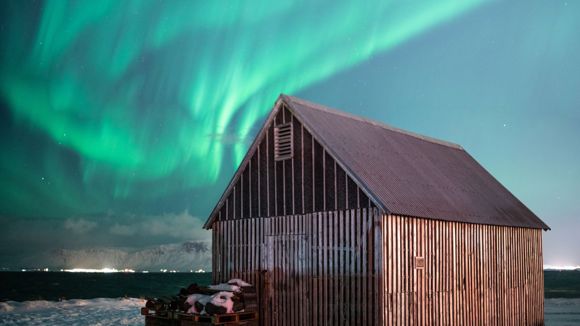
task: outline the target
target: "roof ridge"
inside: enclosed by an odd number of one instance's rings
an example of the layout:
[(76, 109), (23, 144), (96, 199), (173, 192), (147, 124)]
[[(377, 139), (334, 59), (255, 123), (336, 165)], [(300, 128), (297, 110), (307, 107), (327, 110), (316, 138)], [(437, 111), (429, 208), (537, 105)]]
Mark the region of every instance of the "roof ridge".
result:
[(465, 150), (459, 144), (423, 135), (389, 125), (385, 123), (365, 118), (352, 114), (341, 111), (319, 104), (288, 95), (282, 94), (281, 96), (291, 101), (308, 106), (308, 107), (336, 115), (355, 120), (366, 123), (391, 131), (410, 136), (429, 142), (453, 148), (461, 150)]

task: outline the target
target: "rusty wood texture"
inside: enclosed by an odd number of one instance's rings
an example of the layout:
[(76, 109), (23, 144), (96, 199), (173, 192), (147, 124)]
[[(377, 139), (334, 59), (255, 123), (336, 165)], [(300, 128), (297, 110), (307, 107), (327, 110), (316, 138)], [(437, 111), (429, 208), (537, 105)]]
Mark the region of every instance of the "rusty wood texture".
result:
[[(263, 138), (257, 143), (246, 164), (240, 168), (238, 178), (233, 181), (230, 192), (227, 191), (220, 209), (215, 212), (218, 221), (260, 217), (283, 216), (359, 208), (371, 208), (376, 206), (334, 158), (330, 156), (320, 144), (287, 109), (282, 108), (269, 125)], [(291, 124), (293, 129), (293, 153), (292, 158), (276, 162), (274, 155), (274, 129), (277, 124), (287, 124)]]
[(241, 278), (257, 285), (261, 325), (382, 325), (382, 297), (384, 292), (382, 285), (382, 214), (375, 208), (356, 209), (267, 218), (216, 221), (213, 227), (214, 237), (213, 255), (214, 259), (213, 278), (215, 282), (223, 282), (233, 278)]
[[(211, 221), (246, 219), (260, 217), (285, 216), (326, 211), (376, 207), (376, 203), (369, 199), (368, 193), (360, 187), (340, 163), (330, 154), (304, 125), (281, 102), (275, 115), (266, 121), (264, 128), (248, 153), (210, 217)], [(292, 156), (284, 160), (275, 160), (275, 139), (274, 130), (278, 125), (292, 126)], [(211, 222), (206, 226), (211, 228)]]
[(437, 221), (381, 214), (376, 208), (368, 209), (358, 209), (285, 216), (280, 217), (217, 221), (213, 227), (214, 281), (222, 282), (238, 276), (258, 286), (261, 325), (538, 325), (543, 323), (542, 230)]
[[(543, 325), (544, 316), (543, 299), (542, 230), (472, 224), (421, 219), (390, 215), (385, 215), (382, 221), (382, 256), (384, 292), (383, 325)], [(424, 259), (424, 268), (416, 264), (418, 257)]]
[[(261, 325), (531, 325), (543, 323), (543, 287), (541, 230), (506, 226), (494, 226), (437, 220), (435, 215), (423, 219), (383, 214), (375, 197), (361, 186), (347, 166), (342, 164), (316, 136), (316, 130), (305, 124), (279, 101), (280, 109), (272, 119), (268, 119), (261, 134), (212, 215), (213, 282), (223, 282), (235, 277), (244, 279), (257, 286)], [(290, 123), (293, 129), (293, 156), (289, 159), (277, 162), (274, 157), (274, 125)], [(414, 207), (421, 203), (410, 203)]]

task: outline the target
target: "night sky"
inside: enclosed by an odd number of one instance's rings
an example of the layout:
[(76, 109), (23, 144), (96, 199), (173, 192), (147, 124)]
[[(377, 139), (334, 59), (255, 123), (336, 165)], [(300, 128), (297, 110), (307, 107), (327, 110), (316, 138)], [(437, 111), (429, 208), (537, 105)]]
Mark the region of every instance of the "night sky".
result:
[[(544, 261), (551, 265), (580, 265), (580, 21), (580, 1), (520, 1), (500, 2), (435, 0), (406, 2), (374, 1), (226, 1), (55, 1), (1, 1), (0, 15), (0, 268), (57, 266), (62, 262), (51, 259), (58, 250), (79, 251), (106, 248), (128, 252), (188, 241), (208, 242), (211, 233), (200, 228), (236, 169), (279, 93), (286, 93), (423, 134), (459, 143), (553, 229), (544, 234)], [(132, 267), (103, 265), (109, 262), (94, 261), (90, 267)]]

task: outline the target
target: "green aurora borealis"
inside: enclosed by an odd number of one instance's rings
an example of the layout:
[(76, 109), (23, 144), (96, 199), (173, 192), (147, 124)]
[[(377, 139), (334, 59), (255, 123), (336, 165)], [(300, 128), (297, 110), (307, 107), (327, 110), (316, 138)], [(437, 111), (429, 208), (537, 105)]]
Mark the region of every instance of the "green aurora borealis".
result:
[(100, 213), (107, 210), (137, 212), (163, 197), (211, 185), (223, 174), (230, 174), (243, 157), (258, 122), (266, 113), (279, 93), (293, 93), (367, 59), (375, 53), (392, 48), (414, 36), (475, 7), (480, 1), (432, 1), (397, 4), (383, 1), (346, 3), (299, 1), (204, 2), (194, 1), (55, 1), (36, 4), (13, 0), (3, 12), (2, 44), (0, 89), (3, 101), (17, 125), (44, 139), (42, 149), (12, 142), (2, 144), (3, 200), (0, 213), (25, 216), (62, 216)]
[(0, 268), (37, 265), (40, 254), (47, 253), (49, 267), (52, 250), (65, 249), (119, 248), (140, 249), (192, 240), (209, 241), (210, 234), (200, 226), (222, 192), (279, 93), (290, 94), (419, 133), (458, 143), (553, 229), (544, 234), (545, 264), (580, 264), (580, 205), (580, 2), (560, 0), (500, 1), (466, 0), (380, 1), (289, 1), (89, 0), (65, 1), (4, 0), (0, 4)]

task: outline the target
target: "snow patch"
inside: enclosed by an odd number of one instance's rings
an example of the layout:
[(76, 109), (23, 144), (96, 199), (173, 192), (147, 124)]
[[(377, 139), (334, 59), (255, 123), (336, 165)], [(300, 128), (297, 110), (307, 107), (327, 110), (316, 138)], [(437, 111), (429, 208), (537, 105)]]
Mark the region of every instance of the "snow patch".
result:
[(214, 305), (226, 308), (226, 313), (232, 313), (234, 312), (233, 307), (233, 299), (232, 301), (233, 293), (231, 292), (222, 291), (224, 292), (219, 292), (213, 295), (210, 302)]
[(134, 298), (123, 298), (119, 299), (103, 298), (95, 299), (79, 299), (59, 301), (48, 301), (42, 300), (18, 302), (12, 301), (0, 302), (0, 325), (100, 325), (104, 326), (111, 325), (143, 325), (144, 321), (143, 316), (140, 315), (140, 308), (145, 305), (145, 300)]
[(240, 279), (235, 278), (228, 281), (228, 284), (233, 285), (237, 285), (239, 287), (247, 287), (252, 285)]
[(221, 291), (238, 292), (240, 291), (240, 287), (236, 285), (234, 285), (223, 283), (219, 283), (221, 284), (211, 285), (209, 287), (210, 289), (215, 290)]
[(196, 301), (204, 306), (209, 302), (211, 301), (211, 297), (210, 295), (198, 294), (191, 294), (186, 300), (186, 302), (192, 307), (186, 312), (189, 313), (205, 314), (205, 310), (199, 311), (196, 309), (195, 305)]

